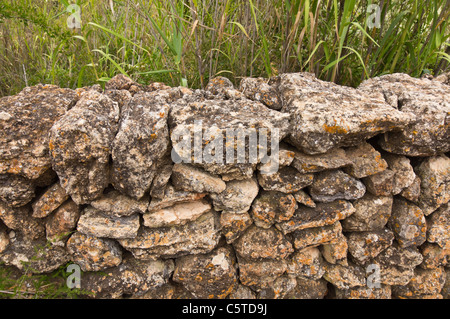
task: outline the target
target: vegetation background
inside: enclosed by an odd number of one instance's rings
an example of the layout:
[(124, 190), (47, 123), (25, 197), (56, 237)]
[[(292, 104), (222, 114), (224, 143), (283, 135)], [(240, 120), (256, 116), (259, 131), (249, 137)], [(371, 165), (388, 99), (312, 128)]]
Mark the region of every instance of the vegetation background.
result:
[[(199, 88), (204, 87), (210, 78), (220, 75), (227, 77), (237, 85), (243, 76), (268, 77), (285, 72), (311, 71), (321, 79), (355, 87), (364, 79), (393, 72), (404, 72), (416, 77), (428, 72), (434, 75), (450, 70), (450, 0), (222, 0), (59, 0), (0, 0), (0, 96), (16, 94), (25, 86), (43, 83), (73, 88), (104, 82), (118, 73), (126, 74), (136, 81), (144, 84), (153, 81)], [(74, 25), (76, 13), (69, 4), (77, 4), (80, 9), (80, 28), (68, 28)], [(370, 23), (375, 21), (372, 4), (379, 6), (379, 26), (371, 28)]]

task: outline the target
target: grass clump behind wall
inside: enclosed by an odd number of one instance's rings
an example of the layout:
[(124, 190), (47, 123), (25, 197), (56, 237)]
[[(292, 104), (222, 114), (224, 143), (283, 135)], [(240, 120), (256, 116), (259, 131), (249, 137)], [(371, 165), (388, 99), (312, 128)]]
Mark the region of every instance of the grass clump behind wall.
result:
[[(357, 86), (363, 79), (389, 73), (402, 72), (418, 77), (425, 73), (436, 75), (449, 70), (450, 54), (450, 0), (378, 0), (183, 0), (150, 1), (140, 0), (59, 0), (3, 0), (0, 4), (0, 96), (16, 94), (25, 86), (44, 83), (73, 88), (104, 82), (118, 73), (126, 74), (136, 81), (144, 84), (150, 81), (161, 81), (171, 85), (183, 85), (195, 88), (204, 87), (210, 78), (219, 75), (226, 76), (236, 84), (245, 76), (268, 77), (287, 72), (314, 72), (318, 78), (350, 86)], [(74, 16), (67, 9), (70, 4), (77, 4), (81, 11), (80, 28), (69, 28), (67, 22)]]

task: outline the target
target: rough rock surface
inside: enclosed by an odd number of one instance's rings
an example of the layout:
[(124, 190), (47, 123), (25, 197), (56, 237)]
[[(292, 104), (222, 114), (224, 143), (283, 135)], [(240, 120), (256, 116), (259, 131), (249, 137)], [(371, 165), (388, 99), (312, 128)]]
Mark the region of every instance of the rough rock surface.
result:
[(78, 98), (74, 90), (60, 88), (53, 85), (39, 85), (23, 89), (19, 94), (11, 97), (4, 97), (0, 99), (0, 174), (7, 174), (20, 175), (30, 180), (36, 180), (46, 172), (51, 166), (49, 151), (49, 143), (48, 132), (54, 123), (58, 121), (75, 103)]
[(361, 198), (354, 201), (353, 204), (355, 211), (350, 217), (342, 221), (343, 228), (347, 231), (369, 231), (382, 229), (387, 223), (392, 213), (393, 197), (391, 196), (374, 196), (371, 194), (366, 194)]
[(295, 212), (292, 218), (288, 221), (277, 223), (275, 226), (285, 234), (297, 230), (334, 224), (336, 221), (344, 219), (348, 217), (355, 212), (355, 209), (351, 203), (343, 200), (337, 200), (330, 203), (320, 203), (314, 208), (300, 206)]
[(443, 204), (444, 204), (450, 201), (450, 158), (444, 155), (438, 155), (426, 159), (417, 167), (415, 171), (422, 181), (420, 186), (421, 190), (418, 200), (418, 204), (422, 209), (426, 217)]
[(97, 271), (109, 268), (120, 264), (122, 260), (122, 251), (117, 243), (113, 240), (105, 238), (100, 238), (93, 236), (84, 234), (80, 232), (76, 232), (68, 239), (67, 246), (68, 251), (71, 255), (71, 259), (80, 266), (83, 271)]
[(234, 247), (239, 255), (245, 258), (258, 259), (283, 259), (293, 252), (292, 244), (288, 241), (282, 233), (276, 229), (272, 227), (268, 229), (264, 229), (253, 225), (249, 227), (243, 235), (234, 243)]
[(135, 213), (145, 213), (147, 209), (149, 202), (148, 196), (139, 200), (134, 199), (115, 190), (114, 190), (104, 194), (90, 203), (91, 206), (100, 211), (109, 215), (120, 217), (121, 216), (129, 216)]
[(302, 174), (298, 172), (298, 171), (291, 167), (283, 167), (276, 172), (271, 174), (266, 174), (258, 173), (258, 181), (260, 185), (264, 190), (269, 191), (277, 191), (285, 193), (294, 193), (311, 184), (314, 178), (313, 174)]
[(281, 101), (275, 86), (271, 85), (277, 80), (275, 79), (253, 78), (243, 78), (240, 83), (239, 90), (248, 98), (252, 100), (261, 102), (268, 107), (275, 110), (280, 110), (282, 107)]
[(316, 175), (312, 184), (309, 188), (310, 194), (314, 201), (325, 202), (331, 202), (338, 199), (354, 200), (362, 197), (366, 191), (365, 185), (360, 181), (347, 174), (340, 170), (331, 170), (327, 171), (321, 172)]
[[(202, 98), (192, 101), (182, 99), (173, 104), (169, 119), (169, 123), (173, 148), (172, 155), (186, 163), (196, 163), (212, 174), (221, 175), (227, 179), (245, 179), (251, 177), (253, 171), (266, 153), (261, 154), (254, 159), (250, 158), (250, 151), (258, 146), (250, 143), (248, 136), (244, 141), (240, 136), (250, 135), (252, 130), (260, 138), (267, 137), (267, 148), (271, 149), (272, 141), (277, 144), (290, 132), (289, 115), (271, 110), (260, 103), (246, 99), (232, 100), (207, 100)], [(193, 148), (187, 148), (184, 144), (193, 142)], [(245, 159), (243, 163), (239, 161), (240, 156)], [(231, 159), (226, 157), (226, 153), (231, 154)]]
[(53, 244), (60, 245), (64, 246), (64, 242), (71, 232), (76, 228), (80, 215), (80, 211), (79, 207), (76, 203), (69, 199), (54, 211), (46, 220), (45, 226), (46, 232), (46, 236), (47, 240)]
[(395, 235), (398, 242), (401, 247), (416, 246), (423, 244), (426, 239), (427, 226), (425, 217), (421, 209), (414, 204), (407, 201), (401, 198), (396, 198), (393, 203), (392, 212), (389, 222), (389, 224)]
[(224, 191), (220, 193), (216, 194), (211, 194), (211, 199), (213, 200), (214, 208), (218, 211), (248, 211), (254, 199), (257, 195), (259, 189), (258, 184), (255, 179), (248, 179), (246, 180), (240, 180), (230, 181), (226, 183), (226, 187)]
[(219, 216), (215, 213), (211, 211), (202, 215), (193, 221), (189, 222), (184, 225), (156, 228), (141, 227), (136, 237), (128, 239), (120, 239), (119, 242), (126, 250), (130, 250), (137, 259), (154, 259), (160, 257), (171, 258), (191, 254), (196, 254), (207, 253), (216, 247), (220, 238), (220, 231)]
[(38, 218), (43, 218), (49, 215), (53, 211), (60, 206), (63, 202), (67, 200), (69, 196), (63, 188), (58, 184), (60, 183), (56, 183), (48, 188), (39, 198), (34, 201), (32, 205), (33, 209), (33, 213), (32, 216)]
[(252, 218), (257, 226), (264, 228), (268, 228), (274, 224), (285, 221), (290, 220), (298, 206), (293, 195), (274, 191), (262, 191), (258, 197), (254, 201), (250, 210)]
[(152, 228), (164, 227), (168, 226), (181, 225), (185, 224), (196, 219), (202, 215), (210, 211), (212, 207), (207, 200), (200, 200), (199, 201), (195, 201), (173, 205), (173, 206), (148, 213), (143, 215), (143, 225)]
[(121, 238), (132, 238), (136, 237), (140, 224), (138, 213), (128, 216), (117, 217), (108, 215), (88, 205), (82, 212), (77, 225), (77, 230), (85, 234), (99, 237), (114, 238), (118, 239)]
[(359, 87), (359, 90), (380, 98), (384, 98), (391, 106), (403, 114), (402, 118), (411, 117), (415, 119), (401, 130), (396, 130), (388, 132), (380, 139), (380, 144), (382, 148), (391, 153), (402, 154), (410, 156), (430, 156), (435, 155), (440, 152), (446, 152), (450, 150), (450, 122), (449, 118), (450, 106), (450, 87), (437, 81), (430, 81), (426, 79), (416, 79), (404, 74), (398, 74), (385, 75), (364, 81)]
[(172, 181), (176, 189), (186, 191), (190, 191), (200, 193), (204, 192), (215, 193), (221, 193), (226, 189), (226, 185), (224, 181), (219, 177), (211, 174), (201, 169), (188, 164), (175, 164), (172, 171)]
[(23, 272), (42, 273), (48, 273), (53, 271), (62, 265), (66, 264), (70, 259), (68, 252), (62, 247), (47, 244), (45, 240), (41, 239), (31, 240), (28, 236), (28, 238), (21, 236), (21, 234), (16, 233), (14, 237), (10, 241), (8, 246), (0, 255), (0, 260), (9, 266), (14, 266)]
[(115, 188), (132, 197), (138, 199), (142, 198), (149, 189), (156, 174), (157, 169), (156, 164), (169, 150), (169, 132), (167, 121), (169, 110), (169, 106), (164, 98), (147, 92), (141, 92), (134, 95), (132, 99), (125, 105), (121, 113), (120, 126), (112, 144), (112, 151), (111, 153), (113, 161), (111, 179)]
[(402, 113), (386, 103), (382, 97), (370, 95), (361, 90), (339, 86), (335, 84), (319, 80), (309, 73), (281, 74), (279, 88), (283, 106), (282, 111), (291, 114), (292, 130), (290, 134), (290, 142), (306, 153), (311, 154), (324, 153), (335, 147), (345, 146), (354, 146), (378, 134), (395, 129), (401, 129), (416, 119), (414, 115)]
[(105, 95), (94, 91), (86, 91), (81, 97), (77, 104), (61, 117), (50, 129), (49, 147), (52, 160), (52, 166), (60, 179), (60, 184), (77, 204), (82, 204), (90, 202), (100, 196), (109, 183), (109, 158), (111, 150), (111, 145), (118, 128), (119, 116), (119, 110), (118, 105)]
[(222, 299), (229, 295), (235, 288), (238, 278), (237, 276), (235, 258), (233, 250), (228, 247), (221, 247), (207, 254), (197, 255), (190, 255), (181, 257), (176, 260), (175, 269), (173, 276), (173, 280), (180, 283), (197, 298), (207, 299)]

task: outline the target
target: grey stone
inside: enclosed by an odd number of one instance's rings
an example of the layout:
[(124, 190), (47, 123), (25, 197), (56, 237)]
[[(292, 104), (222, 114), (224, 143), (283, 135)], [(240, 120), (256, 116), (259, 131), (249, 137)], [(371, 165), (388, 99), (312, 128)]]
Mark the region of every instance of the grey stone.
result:
[(358, 180), (340, 170), (332, 170), (320, 172), (315, 176), (313, 184), (309, 188), (310, 194), (314, 201), (325, 202), (331, 202), (338, 199), (354, 200), (362, 197), (366, 193), (366, 188), (364, 184)]

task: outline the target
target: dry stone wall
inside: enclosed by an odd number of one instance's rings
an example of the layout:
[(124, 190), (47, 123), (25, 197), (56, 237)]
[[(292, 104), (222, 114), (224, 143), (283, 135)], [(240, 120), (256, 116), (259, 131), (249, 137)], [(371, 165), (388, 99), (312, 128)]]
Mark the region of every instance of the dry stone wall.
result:
[(319, 80), (309, 73), (293, 73), (267, 79), (244, 78), (237, 89), (225, 78), (214, 78), (203, 91), (154, 83), (144, 86), (118, 74), (103, 89), (98, 85), (74, 90), (48, 85), (28, 86), (18, 95), (0, 98), (0, 260), (9, 266), (46, 273), (72, 262), (82, 269), (81, 287), (99, 298), (449, 298), (450, 278), (450, 83), (448, 74), (433, 78), (416, 79), (404, 74), (387, 75), (367, 80), (357, 88), (345, 87)]

